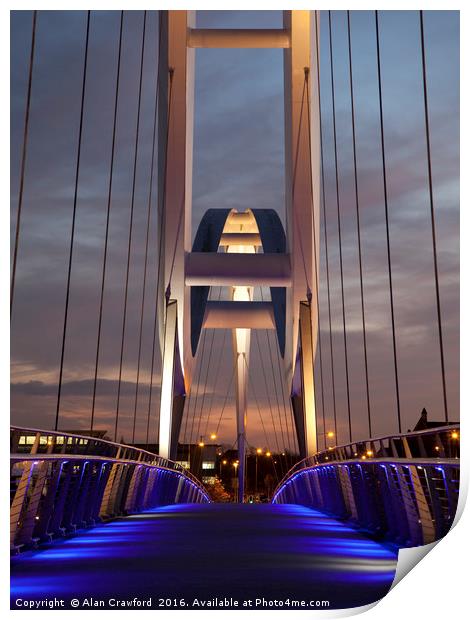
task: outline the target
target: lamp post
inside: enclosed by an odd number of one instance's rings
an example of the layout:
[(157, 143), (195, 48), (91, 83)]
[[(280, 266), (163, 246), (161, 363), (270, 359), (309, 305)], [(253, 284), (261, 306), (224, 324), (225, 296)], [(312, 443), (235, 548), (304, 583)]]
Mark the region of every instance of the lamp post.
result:
[(451, 444), (450, 457), (453, 458), (458, 458), (459, 450), (459, 433), (457, 430), (453, 430), (450, 435), (451, 439)]
[(227, 460), (223, 459), (225, 460), (220, 461), (219, 468), (219, 475), (221, 479), (222, 477), (222, 466), (227, 464)]
[(326, 431), (328, 432), (318, 433), (319, 435), (323, 435), (325, 448), (329, 448), (332, 446), (327, 446), (327, 439), (331, 439), (330, 440), (335, 438), (335, 433), (332, 431)]
[(257, 494), (258, 490), (258, 456), (262, 454), (262, 449), (260, 448), (259, 447), (256, 451), (255, 464), (255, 495)]
[(236, 461), (233, 463), (234, 471), (235, 486), (234, 493), (234, 501), (237, 502), (238, 496), (238, 484), (237, 471), (239, 463), (240, 462)]

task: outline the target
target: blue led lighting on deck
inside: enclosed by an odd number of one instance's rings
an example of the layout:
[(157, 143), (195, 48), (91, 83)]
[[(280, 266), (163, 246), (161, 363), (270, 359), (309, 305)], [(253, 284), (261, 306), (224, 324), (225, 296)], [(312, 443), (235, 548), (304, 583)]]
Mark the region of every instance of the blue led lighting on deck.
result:
[(41, 550), (26, 552), (12, 558), (12, 596), (33, 598), (90, 596), (97, 597), (197, 597), (230, 596), (241, 599), (264, 596), (272, 599), (282, 596), (309, 599), (330, 599), (332, 607), (348, 607), (372, 602), (385, 595), (393, 581), (397, 557), (397, 552), (367, 538), (356, 530), (318, 511), (300, 505), (214, 504), (185, 504), (160, 507), (104, 524), (99, 525), (72, 538), (58, 541)]

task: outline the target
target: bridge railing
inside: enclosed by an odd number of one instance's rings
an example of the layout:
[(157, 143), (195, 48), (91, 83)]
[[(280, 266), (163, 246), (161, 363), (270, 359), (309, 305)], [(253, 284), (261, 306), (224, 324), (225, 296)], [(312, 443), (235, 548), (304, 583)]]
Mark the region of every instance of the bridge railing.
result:
[(11, 489), (10, 542), (15, 551), (56, 537), (73, 533), (79, 528), (90, 527), (98, 522), (122, 515), (168, 504), (210, 502), (209, 496), (199, 481), (189, 472), (179, 464), (144, 450), (92, 437), (67, 433), (11, 427)]
[[(432, 542), (442, 537), (449, 531), (456, 513), (459, 492), (458, 425), (451, 428), (447, 427), (403, 435), (386, 437), (340, 447), (319, 453), (296, 464), (280, 482), (273, 495), (273, 503), (297, 503), (321, 510), (350, 521), (374, 535), (404, 546), (415, 546)], [(417, 449), (429, 451), (429, 455), (419, 457), (415, 454)], [(440, 457), (441, 450), (445, 458)]]
[(285, 475), (278, 485), (278, 489), (295, 471), (317, 464), (359, 459), (366, 460), (373, 458), (406, 458), (410, 459), (419, 458), (445, 458), (458, 459), (460, 455), (460, 427), (458, 423), (451, 426), (444, 426), (401, 434), (388, 435), (328, 448), (304, 459), (295, 464)]

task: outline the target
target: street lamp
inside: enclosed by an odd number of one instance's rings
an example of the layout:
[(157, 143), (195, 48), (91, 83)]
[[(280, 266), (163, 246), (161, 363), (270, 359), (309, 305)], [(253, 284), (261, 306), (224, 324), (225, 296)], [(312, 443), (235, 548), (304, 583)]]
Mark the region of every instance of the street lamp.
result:
[(327, 439), (329, 439), (330, 440), (335, 438), (335, 432), (331, 431), (326, 431), (322, 433), (319, 433), (320, 436), (323, 435), (324, 439), (325, 450), (327, 447)]
[(237, 502), (238, 488), (238, 484), (237, 471), (239, 463), (238, 459), (237, 461), (233, 462), (234, 472), (235, 483), (234, 501)]
[(261, 448), (257, 448), (256, 452), (255, 461), (255, 495), (257, 494), (258, 490), (258, 456), (262, 454), (262, 450)]
[(222, 467), (223, 465), (227, 465), (227, 460), (223, 459), (225, 460), (220, 461), (219, 470), (219, 475), (221, 479), (222, 477)]
[(217, 437), (216, 433), (211, 433), (210, 438), (211, 440), (215, 440)]
[(459, 437), (459, 433), (456, 429), (451, 432), (451, 438), (453, 441), (450, 446), (451, 453), (450, 456), (455, 456), (453, 457), (458, 458), (459, 445), (458, 443)]

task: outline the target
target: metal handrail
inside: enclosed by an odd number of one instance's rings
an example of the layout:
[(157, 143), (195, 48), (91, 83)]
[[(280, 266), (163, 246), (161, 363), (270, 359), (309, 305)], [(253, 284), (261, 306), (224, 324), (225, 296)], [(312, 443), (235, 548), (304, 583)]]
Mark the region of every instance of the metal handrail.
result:
[[(94, 444), (111, 446), (117, 450), (121, 449), (133, 451), (150, 459), (130, 459), (114, 457), (107, 455), (90, 453), (85, 456), (94, 457), (111, 462), (133, 462), (141, 464), (151, 465), (172, 471), (177, 471), (182, 474), (196, 484), (206, 497), (208, 497), (207, 491), (200, 481), (189, 471), (177, 462), (171, 460), (137, 447), (119, 443), (87, 435), (81, 435), (74, 433), (65, 432), (15, 426), (10, 426), (10, 432), (15, 432), (32, 435), (52, 436), (85, 440)], [(44, 457), (71, 458), (81, 457), (82, 455), (64, 452), (60, 454), (30, 453), (23, 454), (19, 453), (10, 455), (15, 461), (28, 460), (30, 456), (35, 458), (31, 460), (44, 460)]]
[[(298, 469), (295, 473), (298, 475), (317, 468), (328, 467), (334, 467), (340, 465), (346, 466), (356, 464), (396, 465), (415, 466), (419, 468), (424, 466), (445, 467), (449, 467), (456, 466), (456, 459), (448, 458), (438, 458), (431, 461), (427, 458), (402, 458), (387, 457), (383, 458), (369, 458), (365, 461), (359, 461), (356, 459), (350, 459), (342, 461), (334, 461), (326, 463), (315, 463)], [(293, 476), (289, 476), (285, 475), (274, 491), (272, 498), (272, 502), (274, 502), (281, 489)]]
[[(283, 477), (274, 490), (273, 498), (286, 481), (296, 472), (302, 469), (307, 469), (316, 465), (332, 465), (337, 463), (354, 462), (364, 462), (358, 458), (357, 460), (349, 458), (334, 458), (330, 461), (330, 456), (338, 457), (338, 452), (342, 451), (346, 452), (348, 448), (359, 445), (366, 446), (375, 443), (382, 443), (387, 441), (396, 440), (411, 439), (429, 435), (439, 435), (460, 429), (460, 423), (450, 425), (442, 426), (424, 430), (398, 434), (386, 435), (361, 441), (352, 442), (318, 452), (314, 455), (306, 457), (292, 466)], [(392, 457), (391, 461), (400, 461), (400, 457)], [(441, 458), (437, 454), (433, 461), (437, 462)], [(371, 463), (375, 459), (367, 457), (366, 461)], [(414, 463), (418, 463), (420, 457), (412, 459)], [(425, 457), (426, 460), (433, 457)], [(387, 460), (385, 456), (383, 460)], [(326, 464), (325, 460), (329, 461)]]

